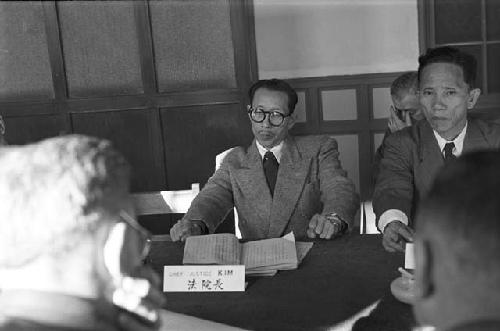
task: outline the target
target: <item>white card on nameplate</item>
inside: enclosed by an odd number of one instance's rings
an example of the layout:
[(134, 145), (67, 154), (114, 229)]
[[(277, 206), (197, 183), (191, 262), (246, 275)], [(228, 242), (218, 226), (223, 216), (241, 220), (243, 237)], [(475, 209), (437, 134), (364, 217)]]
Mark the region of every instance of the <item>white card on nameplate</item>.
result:
[(245, 291), (245, 265), (180, 265), (178, 266), (164, 266), (163, 292), (224, 292)]
[(405, 252), (405, 269), (413, 269), (415, 268), (414, 251), (414, 244), (412, 243), (406, 243)]

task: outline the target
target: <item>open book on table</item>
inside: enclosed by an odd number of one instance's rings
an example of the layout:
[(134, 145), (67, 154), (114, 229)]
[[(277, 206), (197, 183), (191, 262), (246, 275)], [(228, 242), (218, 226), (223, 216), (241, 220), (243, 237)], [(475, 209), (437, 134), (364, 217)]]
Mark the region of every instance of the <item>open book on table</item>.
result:
[(224, 233), (199, 236), (191, 236), (186, 239), (183, 262), (185, 264), (209, 264), (232, 265), (244, 264), (246, 275), (256, 275), (267, 276), (274, 275), (279, 270), (285, 270), (296, 269), (298, 265), (297, 252), (293, 232), (281, 238), (274, 238), (240, 243), (236, 235)]

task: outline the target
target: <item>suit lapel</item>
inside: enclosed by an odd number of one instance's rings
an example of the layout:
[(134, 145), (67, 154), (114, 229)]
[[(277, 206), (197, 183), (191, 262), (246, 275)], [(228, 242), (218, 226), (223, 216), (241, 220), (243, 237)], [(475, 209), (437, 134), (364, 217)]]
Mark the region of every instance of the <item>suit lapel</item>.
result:
[(241, 168), (235, 171), (234, 175), (237, 183), (247, 204), (253, 206), (252, 208), (261, 220), (262, 223), (265, 227), (264, 232), (268, 230), (269, 225), (265, 223), (269, 222), (272, 200), (270, 192), (266, 182), (262, 164), (262, 160), (254, 141), (249, 148), (244, 160), (241, 163)]
[(483, 149), (488, 146), (488, 142), (477, 125), (474, 121), (469, 120), (467, 126), (466, 133), (464, 139), (463, 150), (462, 154), (470, 152), (476, 150)]
[(427, 188), (432, 182), (436, 173), (444, 164), (444, 159), (432, 129), (427, 121), (423, 121), (421, 126), (418, 129), (420, 144), (420, 151), (419, 156), (420, 160), (418, 172), (414, 177), (421, 183), (415, 183), (418, 188)]
[(288, 224), (291, 216), (295, 208), (303, 188), (305, 180), (309, 172), (309, 167), (310, 159), (303, 159), (301, 154), (293, 138), (289, 136), (285, 141), (283, 148), (274, 195), (271, 208), (270, 220), (269, 237), (277, 237), (282, 235), (284, 230)]

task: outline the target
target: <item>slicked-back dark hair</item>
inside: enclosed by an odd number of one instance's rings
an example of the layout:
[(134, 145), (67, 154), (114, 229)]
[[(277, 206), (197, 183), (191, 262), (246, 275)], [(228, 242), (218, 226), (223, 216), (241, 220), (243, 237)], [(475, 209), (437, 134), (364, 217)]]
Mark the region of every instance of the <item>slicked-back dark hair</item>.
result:
[(471, 55), (456, 48), (445, 46), (443, 47), (429, 48), (425, 54), (420, 56), (418, 60), (419, 62), (418, 76), (419, 82), (421, 79), (421, 71), (428, 65), (435, 63), (449, 63), (457, 65), (462, 69), (464, 80), (470, 88), (475, 88), (475, 84), (477, 67), (477, 60)]
[(417, 213), (416, 224), (417, 233), (434, 233), (441, 241), (446, 243), (460, 262), (464, 269), (474, 270), (487, 276), (492, 270), (496, 271), (490, 276), (500, 278), (500, 151), (484, 151), (466, 154), (441, 169), (429, 193), (422, 203)]
[(286, 94), (288, 99), (288, 106), (289, 114), (293, 113), (298, 100), (297, 92), (286, 82), (280, 79), (270, 79), (268, 80), (260, 80), (253, 84), (250, 88), (248, 93), (250, 105), (252, 103), (255, 93), (259, 88), (264, 88), (268, 90), (282, 92)]

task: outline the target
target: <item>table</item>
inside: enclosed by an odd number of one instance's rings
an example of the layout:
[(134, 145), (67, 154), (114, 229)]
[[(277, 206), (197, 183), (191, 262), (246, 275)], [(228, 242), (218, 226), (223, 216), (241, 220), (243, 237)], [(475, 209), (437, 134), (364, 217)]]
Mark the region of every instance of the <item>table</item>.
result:
[[(276, 276), (249, 279), (249, 285), (245, 292), (204, 293), (166, 293), (167, 302), (164, 308), (189, 315), (247, 329), (258, 330), (323, 330), (332, 328), (378, 300), (382, 300), (370, 315), (358, 321), (354, 326), (353, 330), (410, 330), (415, 324), (410, 306), (396, 300), (390, 292), (390, 282), (399, 276), (398, 267), (404, 265), (404, 254), (386, 252), (382, 247), (380, 235), (369, 235), (349, 234), (337, 239), (328, 241), (315, 241), (314, 245), (297, 270), (281, 271)], [(163, 265), (182, 265), (183, 243), (163, 241), (155, 241), (149, 257), (150, 262), (163, 278)]]

